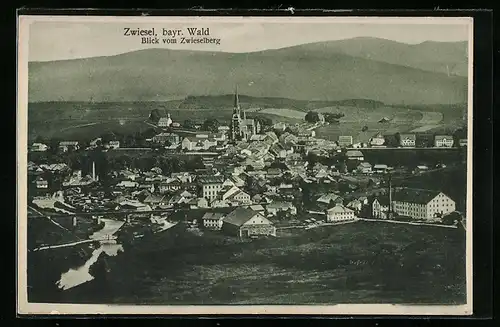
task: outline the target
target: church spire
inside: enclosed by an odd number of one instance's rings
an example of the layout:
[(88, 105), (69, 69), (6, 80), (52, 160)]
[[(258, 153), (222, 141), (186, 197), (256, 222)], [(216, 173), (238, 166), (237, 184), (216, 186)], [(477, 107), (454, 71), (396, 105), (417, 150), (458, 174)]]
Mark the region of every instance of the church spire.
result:
[(238, 92), (238, 88), (236, 84), (235, 88), (234, 99), (234, 109), (239, 111), (240, 107), (239, 100)]

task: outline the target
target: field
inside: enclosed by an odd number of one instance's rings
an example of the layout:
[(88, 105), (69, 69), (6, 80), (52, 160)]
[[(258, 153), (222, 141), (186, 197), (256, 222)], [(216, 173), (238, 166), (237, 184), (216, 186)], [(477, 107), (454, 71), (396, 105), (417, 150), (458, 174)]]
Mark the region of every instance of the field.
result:
[[(67, 102), (49, 103), (30, 103), (28, 114), (28, 137), (32, 140), (37, 137), (82, 140), (88, 140), (98, 137), (107, 132), (115, 132), (123, 134), (130, 134), (153, 128), (151, 124), (146, 123), (151, 110), (158, 109), (163, 113), (169, 112), (173, 120), (182, 124), (186, 119), (201, 122), (208, 118), (214, 118), (223, 123), (229, 123), (232, 113), (232, 107), (208, 109), (189, 109), (185, 108), (179, 109), (179, 101), (171, 101), (169, 102), (121, 103), (71, 103)], [(300, 120), (271, 113), (255, 113), (249, 112), (247, 117), (252, 118), (259, 116), (267, 117), (275, 121), (282, 121), (293, 124), (303, 121), (305, 113), (301, 115)]]
[[(163, 114), (169, 113), (174, 121), (182, 124), (185, 120), (203, 121), (208, 118), (215, 118), (223, 124), (228, 124), (233, 110), (230, 96), (206, 96), (204, 97), (189, 97), (183, 100), (177, 100), (158, 102), (86, 103), (82, 102), (58, 102), (30, 103), (28, 111), (29, 139), (33, 140), (38, 136), (45, 138), (52, 138), (86, 140), (98, 137), (107, 132), (116, 132), (124, 134), (139, 132), (152, 128), (147, 122), (150, 112), (156, 108)], [(391, 106), (369, 100), (356, 100), (332, 102), (318, 101), (305, 101), (277, 98), (263, 98), (242, 96), (242, 108), (247, 108), (247, 118), (253, 118), (260, 116), (270, 118), (274, 123), (279, 121), (291, 124), (304, 122), (306, 112), (311, 109), (324, 113), (340, 113), (344, 114), (339, 123), (321, 127), (317, 131), (317, 137), (335, 140), (341, 135), (352, 135), (357, 142), (367, 142), (375, 133), (393, 134), (397, 132), (401, 133), (410, 131), (432, 133), (438, 132), (449, 133), (464, 125), (462, 107), (441, 105), (415, 107)], [(388, 123), (378, 123), (383, 118), (390, 119)], [(365, 132), (361, 131), (365, 126), (369, 128)]]
[(465, 235), (462, 230), (362, 222), (357, 223), (293, 232), (290, 236), (242, 243), (224, 242), (216, 237), (197, 236), (188, 232), (180, 225), (127, 248), (123, 254), (106, 260), (110, 271), (106, 276), (65, 293), (65, 300), (73, 302), (98, 302), (158, 304), (310, 304), (367, 303), (457, 304), (465, 302)]

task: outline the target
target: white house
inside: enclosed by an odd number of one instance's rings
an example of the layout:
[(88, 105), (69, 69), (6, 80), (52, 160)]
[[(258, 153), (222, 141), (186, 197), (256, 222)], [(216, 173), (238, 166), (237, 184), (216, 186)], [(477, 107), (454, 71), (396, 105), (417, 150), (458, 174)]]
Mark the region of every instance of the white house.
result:
[(342, 205), (338, 204), (337, 205), (327, 210), (326, 211), (327, 218), (327, 222), (336, 222), (343, 221), (354, 220), (355, 218), (354, 210), (348, 208)]
[(266, 206), (267, 214), (270, 215), (275, 216), (280, 212), (287, 212), (291, 214), (292, 215), (296, 215), (297, 213), (297, 208), (290, 202), (276, 201), (271, 203)]
[(48, 150), (48, 146), (42, 143), (33, 143), (31, 147), (31, 151), (38, 152), (44, 152)]
[(220, 230), (222, 228), (223, 222), (224, 214), (219, 212), (206, 212), (203, 216), (202, 218), (203, 226), (204, 227), (208, 229)]
[(452, 136), (448, 135), (437, 135), (435, 136), (434, 145), (436, 147), (452, 147), (454, 143), (454, 140)]
[(415, 147), (416, 143), (416, 135), (414, 134), (401, 134), (400, 137), (400, 145), (403, 147)]

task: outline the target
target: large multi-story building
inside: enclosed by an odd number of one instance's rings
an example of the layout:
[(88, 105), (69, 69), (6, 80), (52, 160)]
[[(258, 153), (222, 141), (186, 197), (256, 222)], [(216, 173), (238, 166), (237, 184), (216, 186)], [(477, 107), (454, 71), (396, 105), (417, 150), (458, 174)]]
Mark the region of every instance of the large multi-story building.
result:
[(201, 196), (205, 198), (211, 202), (216, 199), (218, 194), (223, 187), (224, 182), (224, 178), (221, 176), (204, 176), (197, 179), (198, 184), (201, 190)]
[(238, 90), (236, 86), (234, 98), (234, 104), (233, 113), (230, 126), (230, 137), (232, 141), (243, 140), (248, 141), (252, 135), (258, 134), (260, 131), (260, 123), (253, 119), (246, 119), (246, 112), (241, 110), (239, 102)]
[(392, 198), (392, 211), (399, 215), (409, 217), (420, 220), (431, 220), (442, 216), (448, 213), (455, 211), (455, 201), (445, 194), (439, 191), (405, 188), (394, 191)]

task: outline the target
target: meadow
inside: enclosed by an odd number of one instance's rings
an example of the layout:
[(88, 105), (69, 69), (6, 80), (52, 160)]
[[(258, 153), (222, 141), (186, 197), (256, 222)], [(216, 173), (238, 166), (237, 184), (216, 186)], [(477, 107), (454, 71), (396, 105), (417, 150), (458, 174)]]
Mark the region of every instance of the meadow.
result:
[[(192, 120), (200, 123), (209, 118), (217, 119), (223, 124), (229, 123), (233, 110), (230, 96), (206, 96), (204, 97), (189, 97), (183, 100), (178, 100), (151, 102), (118, 102), (96, 103), (74, 102), (52, 102), (30, 103), (28, 110), (28, 135), (30, 140), (34, 140), (38, 135), (44, 138), (74, 139), (79, 140), (96, 138), (107, 132), (117, 132), (123, 134), (139, 132), (152, 128), (148, 121), (148, 116), (153, 109), (158, 109), (164, 116), (168, 112), (173, 120), (182, 124), (185, 120)], [(464, 125), (462, 107), (441, 105), (416, 107), (392, 106), (367, 100), (356, 100), (335, 102), (313, 101), (308, 102), (290, 99), (242, 97), (241, 107), (247, 110), (247, 118), (254, 118), (260, 116), (270, 118), (274, 123), (279, 121), (291, 124), (304, 122), (306, 112), (311, 109), (323, 113), (340, 113), (344, 114), (339, 123), (317, 128), (317, 137), (335, 140), (341, 135), (352, 135), (357, 142), (366, 142), (376, 133), (390, 134), (408, 132), (449, 133)], [(390, 119), (388, 123), (378, 123), (383, 118)], [(361, 131), (366, 126), (369, 130)]]
[(130, 246), (121, 255), (107, 259), (109, 273), (87, 284), (65, 293), (65, 300), (73, 302), (101, 303), (182, 304), (294, 304), (373, 303), (426, 304), (459, 304), (465, 302), (465, 235), (462, 230), (430, 227), (384, 224), (369, 222), (358, 222), (349, 224), (297, 231), (287, 236), (243, 243), (222, 241), (223, 238), (200, 236), (191, 233), (180, 225)]

